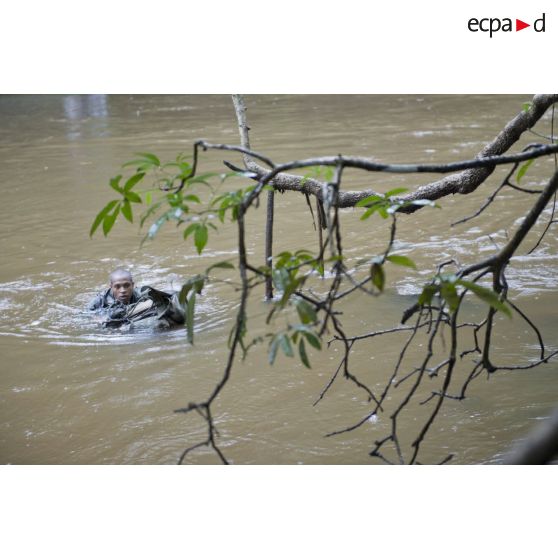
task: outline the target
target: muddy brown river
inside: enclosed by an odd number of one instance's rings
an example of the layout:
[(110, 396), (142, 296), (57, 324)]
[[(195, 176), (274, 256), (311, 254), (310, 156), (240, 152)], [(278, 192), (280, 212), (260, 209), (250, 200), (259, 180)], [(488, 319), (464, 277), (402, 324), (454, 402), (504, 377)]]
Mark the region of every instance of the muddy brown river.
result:
[[(221, 375), (227, 354), (226, 343), (238, 303), (238, 292), (218, 280), (209, 284), (198, 302), (194, 347), (187, 344), (184, 328), (160, 331), (147, 326), (115, 331), (102, 328), (82, 311), (88, 300), (105, 286), (108, 273), (118, 265), (131, 268), (137, 284), (178, 289), (182, 280), (218, 261), (237, 257), (233, 225), (219, 228), (200, 257), (171, 225), (140, 248), (143, 233), (120, 217), (110, 236), (89, 238), (89, 229), (97, 212), (113, 197), (107, 182), (135, 152), (149, 151), (168, 159), (190, 150), (193, 140), (239, 143), (233, 106), (229, 96), (60, 96), (0, 96), (0, 147), (2, 218), (0, 225), (1, 266), (0, 277), (0, 462), (16, 464), (174, 464), (185, 448), (205, 439), (205, 424), (199, 416), (174, 414), (172, 410), (206, 398)], [(384, 162), (449, 162), (473, 157), (520, 109), (529, 96), (266, 96), (246, 96), (252, 147), (280, 163), (295, 158), (342, 153), (375, 157)], [(360, 389), (340, 378), (319, 405), (312, 405), (336, 367), (342, 349), (334, 343), (328, 350), (311, 352), (312, 370), (281, 354), (270, 368), (265, 347), (254, 347), (245, 362), (236, 364), (232, 377), (213, 409), (222, 450), (233, 464), (376, 464), (367, 454), (389, 425), (385, 414), (350, 433), (330, 438), (324, 434), (358, 421), (371, 407)], [(401, 314), (442, 259), (455, 258), (465, 264), (503, 244), (533, 200), (516, 192), (505, 192), (489, 210), (473, 221), (451, 228), (451, 222), (476, 211), (503, 175), (499, 170), (474, 194), (441, 199), (442, 210), (425, 209), (400, 219), (397, 249), (415, 260), (418, 271), (398, 267), (390, 272), (386, 294), (375, 299), (355, 298), (343, 305), (343, 322), (348, 332), (359, 334), (398, 323)], [(446, 401), (423, 446), (420, 461), (434, 464), (451, 452), (454, 464), (494, 463), (551, 412), (558, 399), (557, 360), (537, 368), (478, 377), (464, 401)], [(549, 349), (556, 349), (558, 247), (555, 234), (548, 234), (534, 254), (526, 255), (543, 227), (540, 223), (509, 269), (510, 293), (539, 325)], [(275, 251), (295, 247), (316, 248), (316, 240), (303, 197), (288, 192), (276, 198)], [(380, 390), (401, 348), (402, 337), (392, 336), (356, 348), (352, 363), (354, 371), (371, 386)], [(382, 219), (359, 220), (358, 210), (343, 210), (345, 253), (354, 260), (381, 252), (388, 236)], [(499, 358), (524, 364), (537, 357), (537, 340), (521, 320), (515, 319), (503, 323), (494, 343)], [(344, 187), (386, 190), (395, 187), (415, 188), (432, 177), (406, 175), (374, 176), (348, 171)], [(253, 260), (262, 264), (264, 207), (249, 217), (249, 251)], [(540, 187), (552, 173), (553, 160), (533, 164), (521, 185)], [(260, 323), (269, 307), (259, 298), (249, 305), (253, 336), (265, 332)], [(417, 425), (429, 415), (426, 406), (419, 406), (402, 426), (402, 437), (411, 441)], [(200, 171), (223, 171), (222, 158), (238, 162), (234, 155), (206, 153)], [(218, 463), (216, 455), (205, 447), (187, 456), (187, 463)], [(548, 114), (539, 124), (539, 130), (549, 134), (551, 121)], [(525, 137), (518, 148), (537, 138)]]

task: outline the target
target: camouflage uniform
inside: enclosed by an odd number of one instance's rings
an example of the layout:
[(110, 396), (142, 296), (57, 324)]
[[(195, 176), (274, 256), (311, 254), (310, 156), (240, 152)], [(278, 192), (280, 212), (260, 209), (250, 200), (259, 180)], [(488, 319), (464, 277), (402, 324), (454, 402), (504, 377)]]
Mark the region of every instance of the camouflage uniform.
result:
[(162, 325), (183, 324), (185, 320), (184, 310), (180, 304), (177, 293), (170, 294), (152, 288), (148, 286), (144, 286), (139, 289), (134, 289), (130, 301), (127, 305), (115, 299), (112, 294), (110, 288), (103, 293), (99, 293), (89, 304), (87, 310), (92, 311), (107, 311), (107, 320), (103, 322), (105, 326), (117, 327), (124, 324), (155, 316)]

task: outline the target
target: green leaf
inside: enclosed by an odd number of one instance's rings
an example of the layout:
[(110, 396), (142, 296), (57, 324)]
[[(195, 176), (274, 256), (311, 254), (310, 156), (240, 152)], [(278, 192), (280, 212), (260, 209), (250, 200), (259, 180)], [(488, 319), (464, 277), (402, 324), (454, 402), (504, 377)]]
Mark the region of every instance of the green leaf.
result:
[(191, 344), (193, 344), (194, 338), (194, 316), (196, 297), (196, 292), (197, 291), (193, 290), (190, 295), (187, 305), (186, 314), (186, 319), (187, 341)]
[(189, 201), (197, 203), (201, 203), (201, 202), (198, 196), (191, 194), (184, 197), (185, 202), (186, 201)]
[(498, 294), (494, 291), (469, 281), (463, 280), (458, 280), (457, 283), (470, 290), (479, 298), (488, 304), (496, 310), (506, 314), (510, 319), (512, 316), (511, 309), (503, 302), (499, 298)]
[(279, 341), (280, 337), (278, 336), (274, 336), (271, 341), (269, 346), (268, 357), (269, 364), (272, 365), (274, 363), (279, 345)]
[(194, 238), (194, 243), (196, 247), (198, 254), (202, 254), (201, 253), (206, 245), (208, 240), (208, 227), (204, 224), (199, 224), (195, 231)]
[(113, 226), (120, 210), (120, 203), (118, 203), (115, 208), (113, 213), (105, 216), (103, 222), (103, 232), (105, 237), (109, 233)]
[(188, 282), (184, 283), (180, 291), (178, 296), (180, 304), (183, 306), (185, 306), (187, 300), (187, 296), (190, 290), (192, 289), (193, 285), (189, 280)]
[(207, 268), (206, 273), (207, 274), (212, 270), (216, 268), (229, 269), (233, 269), (236, 267), (230, 262), (226, 261), (223, 261), (216, 263)]
[(142, 180), (145, 175), (145, 173), (137, 173), (127, 180), (124, 186), (124, 191), (127, 192), (133, 188), (138, 182)]
[(317, 350), (321, 350), (321, 342), (318, 336), (312, 332), (307, 330), (301, 330), (303, 335), (310, 344), (312, 346)]
[(125, 199), (131, 201), (129, 202), (138, 203), (142, 203), (142, 201), (140, 195), (134, 192), (129, 191), (125, 195)]
[(205, 281), (205, 277), (202, 275), (197, 275), (190, 278), (183, 284), (179, 293), (178, 297), (180, 304), (184, 306), (187, 300), (188, 293), (193, 289), (197, 294), (201, 294)]
[(516, 178), (519, 185), (522, 178), (526, 173), (529, 168), (534, 161), (534, 159), (529, 159), (531, 160), (526, 161), (519, 169)]
[(277, 259), (276, 264), (276, 268), (281, 268), (287, 266), (287, 264), (289, 264), (293, 263), (293, 255), (291, 252), (287, 251), (283, 251), (276, 256)]
[(389, 216), (388, 209), (384, 206), (379, 206), (378, 211), (378, 212), (383, 219), (387, 219)]
[(301, 360), (304, 365), (305, 366), (310, 369), (311, 367), (306, 351), (304, 340), (305, 339), (301, 338), (299, 344), (299, 353)]
[(424, 287), (422, 292), (419, 297), (418, 302), (421, 306), (430, 305), (433, 297), (436, 293), (438, 291), (438, 287), (431, 284), (429, 284)]
[(94, 221), (90, 230), (90, 237), (92, 237), (96, 230), (103, 221), (105, 217), (113, 208), (118, 202), (118, 200), (112, 200), (98, 213)]
[(141, 157), (142, 157), (150, 162), (154, 165), (157, 166), (161, 166), (161, 163), (158, 157), (157, 158), (154, 154), (143, 152), (140, 152), (135, 154)]
[(405, 256), (399, 255), (390, 255), (386, 257), (387, 260), (397, 265), (409, 267), (415, 269), (416, 269), (416, 266), (414, 262), (409, 258)]
[(303, 299), (297, 299), (295, 303), (298, 314), (302, 323), (307, 324), (315, 323), (317, 320), (317, 315), (314, 307)]
[(293, 349), (289, 338), (286, 334), (282, 334), (280, 337), (279, 345), (280, 344), (282, 350), (287, 357), (293, 357), (294, 355)]
[(202, 291), (205, 283), (205, 278), (202, 276), (197, 275), (194, 281), (194, 288), (197, 294), (201, 294)]
[(199, 225), (198, 223), (194, 223), (190, 225), (184, 230), (183, 237), (185, 241), (198, 227)]
[[(122, 165), (122, 169), (130, 166), (140, 167), (145, 165), (146, 161), (142, 159), (134, 159), (136, 160), (131, 160), (126, 162)], [(147, 165), (150, 166), (152, 165)]]
[(459, 304), (459, 296), (456, 289), (454, 284), (446, 282), (441, 283), (441, 295), (448, 305), (452, 314), (457, 310)]
[(371, 270), (370, 274), (373, 285), (377, 287), (380, 292), (382, 292), (384, 288), (385, 282), (385, 273), (382, 265), (378, 263), (372, 263)]
[(298, 257), (306, 257), (311, 258), (313, 257), (313, 253), (309, 250), (305, 249), (300, 249), (296, 251), (295, 254)]
[(145, 193), (145, 203), (150, 206), (153, 200), (153, 195), (151, 191), (149, 191)]
[(121, 194), (123, 194), (123, 188), (119, 187), (119, 183), (122, 177), (122, 175), (118, 175), (117, 177), (111, 178), (109, 182), (111, 187), (116, 191)]
[[(192, 170), (189, 164), (182, 164), (184, 165), (180, 165), (181, 172), (177, 175), (176, 179), (184, 180), (188, 178), (192, 174)], [(188, 181), (189, 184), (191, 184), (195, 179), (192, 182)]]
[(132, 210), (129, 199), (125, 199), (122, 205), (121, 211), (125, 218), (131, 223), (133, 223), (133, 217)]
[(531, 108), (532, 104), (531, 102), (527, 102), (522, 104), (522, 109), (524, 112), (528, 112)]
[(371, 207), (367, 209), (367, 210), (360, 218), (360, 220), (365, 220), (369, 218), (373, 213), (379, 210), (381, 206), (378, 204), (376, 204)]
[(372, 195), (358, 201), (355, 205), (357, 207), (365, 207), (370, 205), (371, 203), (380, 201), (384, 201), (385, 199), (383, 196), (379, 195)]
[(287, 273), (288, 280), (285, 284), (285, 288), (280, 301), (279, 300), (279, 305), (284, 308), (291, 296), (306, 280), (305, 276), (293, 278), (290, 274)]
[(396, 188), (385, 193), (383, 197), (388, 198), (396, 196), (399, 194), (403, 193), (408, 192), (408, 188)]
[(285, 287), (285, 282), (288, 281), (288, 273), (285, 269), (281, 268), (282, 269), (273, 269), (271, 273), (274, 287), (280, 291), (284, 291)]

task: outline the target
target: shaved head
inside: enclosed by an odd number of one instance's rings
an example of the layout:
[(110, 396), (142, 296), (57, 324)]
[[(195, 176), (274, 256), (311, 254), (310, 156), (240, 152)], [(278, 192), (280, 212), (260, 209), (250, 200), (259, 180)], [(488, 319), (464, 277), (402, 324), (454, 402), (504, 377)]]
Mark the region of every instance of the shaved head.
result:
[(115, 282), (116, 280), (127, 279), (132, 282), (133, 282), (132, 274), (127, 270), (123, 268), (117, 268), (111, 273), (109, 277), (110, 281), (111, 284)]

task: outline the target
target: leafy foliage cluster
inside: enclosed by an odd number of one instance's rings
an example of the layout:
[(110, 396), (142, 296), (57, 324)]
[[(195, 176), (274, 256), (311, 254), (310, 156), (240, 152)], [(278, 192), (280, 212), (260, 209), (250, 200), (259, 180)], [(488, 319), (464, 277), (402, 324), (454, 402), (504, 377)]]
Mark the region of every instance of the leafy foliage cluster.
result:
[[(121, 185), (123, 174), (110, 179), (109, 184), (122, 198), (110, 200), (95, 218), (90, 230), (90, 237), (101, 227), (105, 237), (110, 233), (120, 213), (130, 223), (134, 222), (133, 204), (147, 207), (139, 216), (141, 229), (149, 223), (148, 230), (141, 242), (154, 239), (165, 223), (173, 222), (182, 229), (182, 239), (192, 238), (197, 253), (201, 254), (208, 244), (210, 229), (217, 231), (217, 227), (211, 218), (216, 214), (220, 223), (237, 221), (241, 205), (254, 190), (254, 185), (221, 193), (220, 189), (229, 177), (244, 177), (244, 172), (194, 174), (192, 165), (184, 154), (179, 154), (174, 161), (163, 163), (154, 153), (136, 153), (137, 158), (123, 164), (123, 169), (132, 168), (135, 172)], [(284, 251), (275, 257), (272, 266), (260, 266), (257, 271), (262, 277), (271, 276), (275, 289), (279, 293), (267, 318), (268, 324), (275, 312), (293, 306), (301, 323), (287, 326), (285, 330), (268, 335), (268, 359), (270, 364), (274, 363), (279, 349), (288, 357), (296, 356), (292, 346), (298, 346), (297, 354), (305, 367), (311, 368), (305, 343), (317, 350), (322, 348), (321, 333), (315, 329), (319, 322), (316, 307), (298, 295), (309, 277), (316, 274), (323, 277), (325, 272), (324, 263), (334, 264), (342, 260), (342, 256), (334, 256), (326, 260), (308, 250), (300, 249), (294, 252)], [(493, 308), (511, 317), (511, 310), (499, 297), (498, 293), (452, 274), (438, 274), (425, 284), (418, 300), (421, 306), (430, 306), (437, 295), (446, 302), (451, 312), (456, 311), (460, 298), (468, 290)], [(400, 202), (398, 197), (409, 189), (397, 188), (382, 194), (373, 195), (360, 200), (355, 206), (364, 209), (359, 219), (366, 220), (376, 214), (385, 220), (391, 218), (394, 222), (398, 209), (412, 205), (440, 208), (439, 204), (427, 199)], [(181, 287), (178, 299), (186, 311), (187, 340), (193, 344), (196, 295), (201, 294), (211, 272), (216, 269), (235, 269), (231, 261), (222, 261), (210, 266), (203, 275), (197, 275), (187, 279)], [(369, 277), (378, 294), (384, 291), (386, 284), (385, 263), (416, 269), (415, 261), (404, 255), (391, 253), (391, 243), (384, 254), (357, 261), (357, 266), (369, 265)], [(333, 168), (318, 166), (310, 168), (303, 181), (309, 177), (333, 179)], [(519, 169), (517, 176), (518, 181), (522, 178), (532, 159)], [(149, 180), (148, 186), (142, 190), (136, 188), (144, 179)], [(261, 342), (263, 338), (256, 338), (245, 347)], [(201, 200), (207, 198), (208, 192), (210, 196), (204, 207)], [(212, 186), (211, 179), (219, 181), (218, 186)], [(457, 287), (464, 287), (460, 293)], [(242, 337), (248, 332), (244, 329)]]

